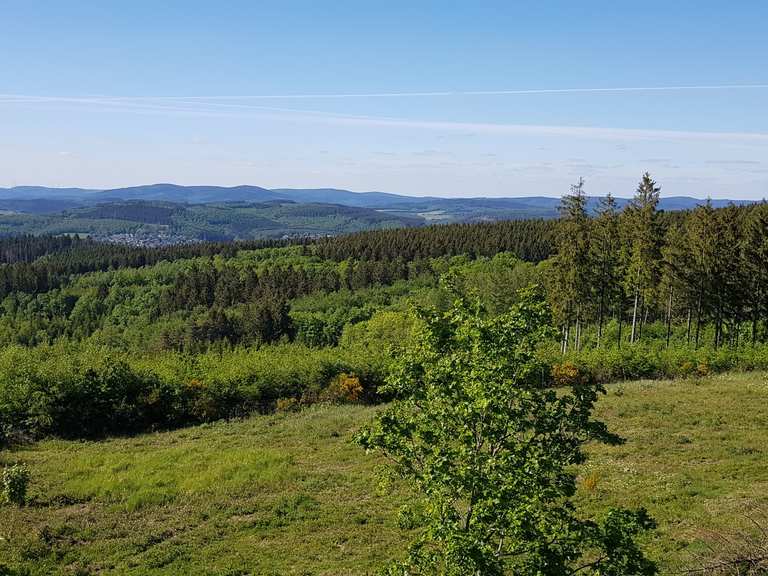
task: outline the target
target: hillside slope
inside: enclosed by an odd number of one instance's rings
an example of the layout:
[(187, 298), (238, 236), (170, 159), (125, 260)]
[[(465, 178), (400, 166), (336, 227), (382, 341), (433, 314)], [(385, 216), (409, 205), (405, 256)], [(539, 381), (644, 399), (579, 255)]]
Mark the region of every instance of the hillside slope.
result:
[[(375, 407), (316, 407), (297, 414), (284, 414), (100, 442), (47, 441), (1, 456), (2, 462), (25, 461), (31, 466), (33, 506), (2, 509), (0, 556), (6, 564), (34, 575), (96, 571), (106, 574), (156, 574), (365, 575), (402, 551), (407, 537), (396, 526), (396, 509), (406, 494), (401, 488), (377, 494), (374, 471), (379, 462), (350, 443), (352, 433), (375, 414)], [(580, 478), (578, 500), (589, 513), (598, 513), (608, 505), (646, 506), (659, 523), (658, 534), (647, 546), (668, 574), (675, 571), (691, 550), (701, 550), (700, 539), (707, 529), (724, 530), (745, 523), (745, 510), (768, 505), (768, 440), (764, 425), (768, 403), (768, 374), (756, 373), (689, 381), (635, 382), (612, 386), (597, 411), (628, 442), (620, 447), (594, 447)]]

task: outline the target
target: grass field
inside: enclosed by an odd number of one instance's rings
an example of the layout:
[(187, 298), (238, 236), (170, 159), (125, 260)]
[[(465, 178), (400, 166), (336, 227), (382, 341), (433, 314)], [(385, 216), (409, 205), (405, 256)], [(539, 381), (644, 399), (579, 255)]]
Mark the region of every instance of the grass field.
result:
[[(24, 461), (32, 468), (31, 505), (24, 508), (0, 507), (0, 560), (15, 574), (148, 574), (358, 575), (374, 573), (377, 567), (403, 550), (405, 537), (395, 525), (394, 514), (405, 493), (378, 493), (373, 476), (378, 462), (350, 443), (351, 434), (374, 414), (375, 407), (318, 407), (296, 414), (284, 414), (100, 442), (47, 441), (0, 455), (3, 462)], [(609, 505), (646, 506), (659, 523), (659, 531), (646, 545), (667, 572), (675, 571), (690, 552), (699, 548), (706, 530), (727, 530), (745, 523), (745, 514), (756, 508), (768, 509), (768, 373), (752, 373), (683, 381), (635, 382), (613, 385), (599, 406), (600, 416), (628, 441), (622, 447), (591, 447), (591, 458), (580, 474), (579, 502), (588, 513), (597, 513)]]

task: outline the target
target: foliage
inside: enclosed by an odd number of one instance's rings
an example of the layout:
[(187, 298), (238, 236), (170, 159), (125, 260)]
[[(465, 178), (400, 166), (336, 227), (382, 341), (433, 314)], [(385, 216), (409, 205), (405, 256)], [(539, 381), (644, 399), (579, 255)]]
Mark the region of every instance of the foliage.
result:
[(154, 429), (242, 416), (249, 413), (271, 411), (279, 399), (316, 399), (342, 373), (353, 374), (359, 386), (345, 385), (340, 392), (346, 400), (375, 399), (377, 386), (382, 381), (384, 366), (371, 355), (361, 358), (351, 349), (311, 349), (295, 345), (283, 345), (196, 354), (166, 353), (138, 358), (102, 347), (57, 344), (29, 349), (11, 347), (0, 350), (0, 419), (11, 434), (35, 437), (51, 434), (71, 438), (87, 438), (128, 434)]
[(358, 402), (363, 396), (364, 390), (359, 378), (353, 374), (342, 373), (334, 378), (330, 384), (322, 394), (320, 399), (333, 403), (351, 403)]
[(603, 423), (590, 418), (601, 387), (575, 382), (569, 394), (559, 394), (545, 386), (542, 367), (536, 359), (536, 345), (550, 333), (548, 309), (532, 294), (527, 294), (508, 313), (485, 319), (479, 306), (460, 300), (446, 313), (422, 312), (423, 327), (416, 341), (397, 362), (386, 387), (396, 400), (378, 416), (375, 423), (358, 434), (357, 441), (368, 450), (380, 451), (393, 462), (393, 471), (415, 489), (416, 504), (403, 512), (418, 532), (405, 562), (391, 566), (389, 574), (443, 574), (447, 576), (509, 574), (554, 575), (573, 574), (589, 568), (595, 574), (654, 574), (657, 568), (638, 549), (635, 536), (655, 526), (644, 511), (610, 510), (602, 523), (579, 519), (570, 500), (577, 488), (572, 466), (584, 462), (583, 444), (590, 440), (618, 443)]
[(3, 468), (1, 480), (1, 493), (4, 500), (9, 503), (21, 506), (25, 504), (30, 475), (29, 469), (24, 464), (16, 464)]
[(589, 348), (579, 352), (573, 351), (563, 356), (558, 348), (548, 344), (542, 347), (542, 358), (551, 365), (554, 383), (567, 382), (569, 376), (565, 370), (573, 370), (582, 378), (604, 383), (645, 378), (649, 379), (680, 378), (732, 371), (768, 370), (768, 345), (746, 345), (735, 348), (715, 348), (711, 346), (694, 349), (680, 342), (666, 348), (663, 340), (640, 342), (631, 347), (599, 349)]

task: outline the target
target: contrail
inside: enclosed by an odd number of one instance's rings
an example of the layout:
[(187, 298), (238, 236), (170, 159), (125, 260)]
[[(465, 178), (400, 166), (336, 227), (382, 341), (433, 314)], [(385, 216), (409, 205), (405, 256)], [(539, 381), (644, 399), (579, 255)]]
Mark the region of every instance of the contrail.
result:
[(386, 98), (480, 96), (526, 95), (604, 93), (658, 92), (734, 90), (768, 89), (768, 84), (722, 84), (718, 85), (687, 85), (665, 86), (623, 87), (582, 87), (560, 88), (486, 90), (458, 91), (387, 92), (349, 93), (262, 94), (256, 95), (191, 95), (181, 96), (177, 95), (155, 96), (92, 96), (80, 97), (58, 96), (38, 96), (11, 94), (0, 94), (1, 100), (38, 101), (65, 100), (84, 98), (105, 102), (109, 101), (176, 100), (236, 100), (259, 99), (321, 99)]

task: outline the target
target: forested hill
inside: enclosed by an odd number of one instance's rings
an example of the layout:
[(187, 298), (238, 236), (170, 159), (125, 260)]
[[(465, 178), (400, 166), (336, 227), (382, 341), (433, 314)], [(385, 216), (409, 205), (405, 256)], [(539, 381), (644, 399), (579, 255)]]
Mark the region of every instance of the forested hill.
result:
[[(291, 214), (275, 220), (269, 212), (258, 215), (265, 219), (248, 222), (248, 217), (234, 212), (214, 215), (198, 214), (193, 219), (211, 224), (204, 232), (185, 229), (184, 233), (206, 237), (217, 234), (221, 237), (275, 236), (281, 233), (294, 234), (294, 224), (308, 233), (339, 233), (371, 228), (386, 227), (393, 222), (408, 225), (399, 219), (424, 223), (450, 223), (557, 217), (560, 199), (554, 196), (478, 197), (447, 198), (435, 196), (409, 196), (379, 192), (360, 192), (331, 188), (291, 189), (268, 189), (256, 186), (183, 186), (172, 184), (154, 184), (141, 186), (103, 190), (69, 188), (57, 189), (33, 186), (0, 189), (0, 210), (20, 215), (57, 215), (70, 210), (76, 216), (78, 209), (103, 204), (125, 207), (128, 203), (139, 203), (145, 206), (175, 205), (176, 222), (184, 221), (184, 206), (193, 204), (254, 206), (273, 205), (297, 204), (319, 206), (340, 206), (350, 209), (362, 209), (378, 213), (377, 217), (361, 212), (343, 213), (340, 217), (354, 220), (340, 226), (338, 218), (330, 222), (320, 220), (291, 222)], [(81, 218), (67, 227), (99, 233), (118, 230), (124, 234), (130, 226), (117, 216), (112, 224), (85, 222), (85, 213)], [(661, 198), (658, 209), (666, 211), (691, 209), (704, 202), (700, 199), (682, 196)], [(18, 221), (21, 216), (17, 216), (15, 226), (22, 232), (51, 232), (57, 228), (45, 219)], [(598, 209), (600, 198), (588, 196), (586, 207), (591, 214)], [(712, 201), (712, 207), (723, 207), (731, 203), (742, 204), (747, 201), (718, 199)], [(617, 198), (617, 207), (622, 208), (629, 202), (629, 198)], [(144, 224), (159, 224), (150, 218)], [(359, 216), (363, 216), (363, 222), (356, 221)], [(5, 229), (0, 221), (0, 231)]]
[(150, 266), (162, 262), (217, 256), (224, 259), (234, 258), (239, 252), (298, 245), (302, 254), (314, 254), (325, 260), (343, 261), (348, 260), (369, 262), (372, 268), (377, 260), (407, 262), (465, 254), (490, 256), (505, 251), (517, 254), (526, 261), (536, 262), (546, 259), (552, 254), (556, 224), (552, 219), (488, 223), (444, 225), (386, 231), (370, 231), (315, 240), (307, 239), (269, 239), (229, 242), (207, 242), (154, 247), (141, 247), (101, 242), (75, 236), (40, 236), (28, 235), (0, 238), (0, 272), (0, 299), (13, 292), (38, 293), (59, 287), (73, 276), (90, 272)]
[(55, 213), (29, 213), (8, 211), (0, 216), (0, 235), (47, 234), (85, 235), (108, 241), (139, 245), (164, 245), (198, 241), (225, 241), (261, 238), (295, 238), (334, 235), (372, 229), (418, 226), (426, 223), (422, 217), (333, 204), (307, 203), (301, 204), (287, 201), (251, 202), (236, 202), (209, 204), (188, 204), (160, 201), (119, 201), (69, 208)]
[[(458, 297), (475, 302), (490, 316), (503, 314), (519, 304), (521, 289), (545, 299), (559, 333), (542, 346), (542, 360), (552, 369), (541, 376), (560, 382), (576, 377), (600, 380), (697, 374), (734, 367), (768, 367), (768, 204), (717, 209), (708, 204), (688, 212), (659, 212), (657, 187), (648, 177), (643, 182), (633, 203), (623, 210), (605, 198), (596, 217), (588, 215), (585, 196), (578, 189), (563, 199), (562, 218), (445, 225), (371, 231), (333, 237), (187, 244), (157, 248), (110, 244), (73, 236), (24, 236), (0, 239), (0, 417), (10, 434), (88, 436), (136, 431), (272, 410), (278, 405), (307, 404), (338, 393), (339, 382), (359, 383), (359, 398), (375, 400), (391, 359), (387, 351), (414, 337), (413, 309), (443, 311)], [(157, 211), (158, 221), (171, 213)]]

